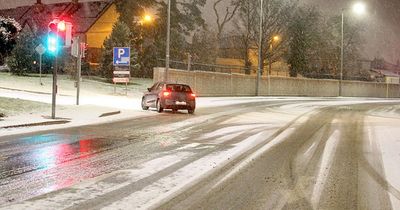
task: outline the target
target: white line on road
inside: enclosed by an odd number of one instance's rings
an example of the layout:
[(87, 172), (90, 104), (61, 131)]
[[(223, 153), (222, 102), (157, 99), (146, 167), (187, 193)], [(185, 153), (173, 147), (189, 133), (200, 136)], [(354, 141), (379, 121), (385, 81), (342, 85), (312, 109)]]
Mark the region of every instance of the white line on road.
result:
[(319, 202), (327, 179), (328, 178), (335, 152), (338, 144), (339, 138), (339, 131), (337, 130), (336, 129), (326, 143), (324, 150), (320, 167), (318, 174), (316, 183), (315, 183), (311, 198), (311, 203), (313, 207), (313, 209), (318, 209)]

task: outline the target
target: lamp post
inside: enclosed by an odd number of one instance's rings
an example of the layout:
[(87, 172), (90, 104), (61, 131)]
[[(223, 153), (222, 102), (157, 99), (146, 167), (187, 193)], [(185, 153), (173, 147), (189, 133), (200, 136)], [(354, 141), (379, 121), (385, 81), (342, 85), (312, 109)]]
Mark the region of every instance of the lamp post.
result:
[(171, 4), (171, 0), (168, 0), (167, 18), (167, 33), (166, 50), (166, 65), (164, 75), (164, 82), (167, 82), (168, 80), (168, 74), (170, 58), (170, 22)]
[(139, 23), (140, 27), (140, 38), (141, 40), (140, 49), (139, 49), (142, 54), (143, 52), (143, 41), (144, 43), (143, 36), (143, 31), (145, 26), (151, 24), (153, 21), (153, 17), (151, 15), (147, 14), (146, 14), (138, 21), (136, 22)]
[(259, 86), (261, 75), (261, 74), (263, 67), (262, 51), (263, 35), (263, 0), (260, 0), (260, 17), (259, 34), (259, 46), (258, 65), (257, 79), (256, 82), (256, 96), (259, 96)]
[(270, 48), (269, 59), (269, 68), (267, 72), (268, 84), (268, 95), (270, 95), (271, 86), (270, 83), (270, 78), (272, 70), (272, 60), (273, 44), (274, 42), (278, 42), (280, 39), (280, 37), (278, 36), (274, 36), (270, 43), (270, 47), (269, 50)]
[[(339, 96), (342, 96), (342, 89), (343, 75), (344, 57), (344, 9), (342, 9), (341, 18), (341, 58), (340, 71), (339, 90)], [(366, 5), (362, 2), (358, 2), (353, 5), (352, 9), (355, 14), (360, 15), (364, 14), (366, 11)]]

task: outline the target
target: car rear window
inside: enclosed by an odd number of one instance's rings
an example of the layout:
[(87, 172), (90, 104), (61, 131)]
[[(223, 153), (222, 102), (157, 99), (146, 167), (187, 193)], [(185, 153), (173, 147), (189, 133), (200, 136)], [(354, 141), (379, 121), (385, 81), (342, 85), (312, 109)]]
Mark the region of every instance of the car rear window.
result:
[(167, 85), (166, 87), (167, 91), (178, 92), (191, 92), (191, 90), (189, 86), (185, 85)]

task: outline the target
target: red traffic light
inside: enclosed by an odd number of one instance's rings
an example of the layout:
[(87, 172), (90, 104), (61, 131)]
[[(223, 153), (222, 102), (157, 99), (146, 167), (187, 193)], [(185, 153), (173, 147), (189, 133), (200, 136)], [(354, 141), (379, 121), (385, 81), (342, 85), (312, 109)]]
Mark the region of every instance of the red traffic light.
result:
[(48, 26), (49, 30), (50, 31), (56, 33), (57, 31), (57, 24), (54, 22), (50, 22)]

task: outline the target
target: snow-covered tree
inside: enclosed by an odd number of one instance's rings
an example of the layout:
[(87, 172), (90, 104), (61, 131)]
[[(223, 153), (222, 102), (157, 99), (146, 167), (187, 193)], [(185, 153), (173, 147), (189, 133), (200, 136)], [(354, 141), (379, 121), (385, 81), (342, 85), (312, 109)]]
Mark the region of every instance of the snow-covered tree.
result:
[(18, 33), (22, 30), (20, 24), (13, 19), (11, 18), (5, 18), (1, 16), (0, 17), (0, 65), (4, 64), (4, 58), (10, 54), (16, 44), (16, 41), (18, 37)]

